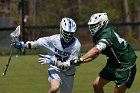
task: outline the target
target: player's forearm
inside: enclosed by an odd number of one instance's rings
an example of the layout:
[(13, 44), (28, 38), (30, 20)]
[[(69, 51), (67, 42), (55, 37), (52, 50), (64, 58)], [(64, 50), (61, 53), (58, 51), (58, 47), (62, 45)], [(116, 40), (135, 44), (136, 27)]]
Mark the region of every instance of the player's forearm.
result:
[(88, 62), (92, 60), (99, 54), (99, 50), (98, 49), (94, 47), (95, 48), (90, 49), (87, 53), (82, 56), (84, 62)]

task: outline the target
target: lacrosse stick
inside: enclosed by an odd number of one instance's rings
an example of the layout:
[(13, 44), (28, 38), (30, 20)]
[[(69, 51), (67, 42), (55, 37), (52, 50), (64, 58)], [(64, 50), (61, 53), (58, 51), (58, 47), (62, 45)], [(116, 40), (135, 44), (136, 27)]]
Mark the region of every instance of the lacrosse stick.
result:
[(14, 45), (14, 43), (19, 42), (20, 30), (20, 24), (15, 30), (15, 31), (10, 34), (11, 40), (12, 38), (11, 42), (12, 42), (10, 46), (10, 54), (7, 64), (6, 64), (3, 72), (2, 75), (5, 76), (10, 63), (12, 57), (12, 53)]

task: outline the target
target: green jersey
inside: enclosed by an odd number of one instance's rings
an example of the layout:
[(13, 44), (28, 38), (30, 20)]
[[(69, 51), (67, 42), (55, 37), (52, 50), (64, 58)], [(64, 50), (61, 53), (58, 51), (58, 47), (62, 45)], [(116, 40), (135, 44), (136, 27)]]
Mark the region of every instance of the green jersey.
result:
[(100, 42), (105, 43), (107, 45), (105, 49), (101, 51), (101, 53), (107, 56), (108, 57), (109, 57), (107, 62), (107, 66), (112, 67), (116, 69), (118, 68), (120, 69), (127, 68), (131, 66), (135, 65), (136, 58), (137, 58), (135, 53), (131, 46), (122, 38), (120, 38), (120, 37), (116, 32), (115, 33), (111, 27), (107, 27), (97, 32), (93, 37), (93, 41), (95, 45), (99, 43)]

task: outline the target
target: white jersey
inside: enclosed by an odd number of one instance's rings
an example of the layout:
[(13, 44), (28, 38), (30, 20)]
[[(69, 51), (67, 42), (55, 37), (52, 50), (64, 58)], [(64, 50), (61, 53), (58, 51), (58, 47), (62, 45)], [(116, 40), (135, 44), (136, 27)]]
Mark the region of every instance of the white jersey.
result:
[[(68, 47), (64, 48), (63, 47), (61, 43), (62, 43), (60, 39), (60, 34), (55, 34), (57, 35), (53, 35), (48, 37), (39, 38), (37, 41), (31, 42), (31, 48), (41, 48), (45, 50), (48, 54), (49, 55), (53, 56), (54, 55), (56, 56), (59, 61), (63, 62), (67, 62), (73, 59), (78, 58), (81, 46), (81, 45), (78, 39), (75, 37), (75, 41), (70, 45)], [(72, 65), (72, 67), (68, 70), (64, 72), (65, 74), (70, 75), (75, 73), (75, 69), (76, 70), (74, 65)], [(50, 68), (50, 69), (54, 69), (51, 65)]]

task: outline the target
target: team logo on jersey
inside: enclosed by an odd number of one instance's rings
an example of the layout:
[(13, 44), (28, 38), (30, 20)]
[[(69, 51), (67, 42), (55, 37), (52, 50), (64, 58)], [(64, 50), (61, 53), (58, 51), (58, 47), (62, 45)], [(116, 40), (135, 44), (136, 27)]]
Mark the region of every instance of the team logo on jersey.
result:
[(65, 52), (60, 50), (56, 48), (55, 49), (56, 54), (55, 55), (58, 59), (58, 60), (62, 61), (62, 62), (67, 60), (69, 57), (71, 53), (69, 52)]

